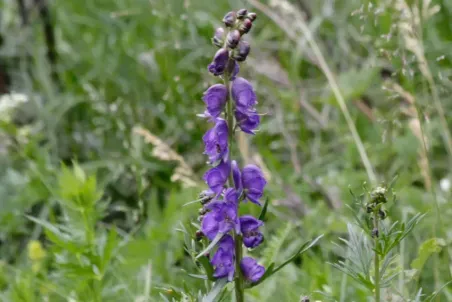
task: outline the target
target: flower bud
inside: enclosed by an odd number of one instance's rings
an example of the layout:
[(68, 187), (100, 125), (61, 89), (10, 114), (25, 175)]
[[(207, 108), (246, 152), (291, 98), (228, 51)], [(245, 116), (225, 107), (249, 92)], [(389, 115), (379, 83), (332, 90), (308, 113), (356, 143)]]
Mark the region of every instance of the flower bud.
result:
[(199, 199), (201, 204), (204, 205), (208, 203), (214, 198), (214, 194), (213, 192), (209, 190), (204, 190), (206, 191), (202, 191), (199, 195)]
[(208, 65), (208, 69), (213, 75), (217, 76), (223, 74), (229, 59), (229, 52), (227, 49), (223, 48), (217, 51), (213, 59), (212, 63)]
[(232, 31), (228, 33), (227, 40), (227, 46), (232, 49), (233, 49), (238, 45), (241, 36), (239, 31), (237, 30), (232, 30)]
[(225, 32), (223, 28), (221, 27), (220, 27), (216, 29), (214, 36), (212, 39), (213, 44), (220, 48), (223, 47), (224, 41)]
[(248, 33), (252, 26), (252, 21), (249, 19), (245, 19), (239, 27), (239, 30), (241, 34), (244, 34)]
[(247, 14), (247, 10), (245, 9), (241, 9), (237, 11), (237, 19), (239, 19), (240, 20), (245, 18)]
[(237, 48), (233, 51), (232, 56), (232, 58), (239, 62), (244, 61), (245, 61), (250, 51), (250, 46), (248, 42), (244, 41), (240, 41), (240, 42)]
[(387, 217), (387, 212), (385, 210), (381, 210), (380, 208), (378, 215), (379, 214), (380, 219), (383, 220)]
[(198, 212), (200, 216), (201, 215), (205, 215), (208, 211), (208, 210), (204, 208), (200, 208)]
[(253, 12), (251, 12), (247, 14), (246, 18), (247, 18), (251, 20), (253, 22), (256, 20), (257, 16), (257, 14)]
[(200, 241), (203, 237), (204, 235), (202, 231), (201, 230), (197, 230), (195, 234), (195, 237), (197, 241)]
[(200, 222), (201, 223), (203, 221), (204, 217), (204, 215), (200, 215), (197, 219), (199, 223)]
[(371, 235), (375, 238), (375, 237), (379, 237), (379, 230), (376, 228), (375, 227), (372, 231)]
[(310, 298), (307, 296), (305, 296), (301, 298), (300, 302), (310, 302)]
[(371, 198), (372, 202), (377, 203), (375, 204), (385, 203), (387, 202), (386, 195), (385, 195), (387, 190), (383, 187), (376, 187), (371, 193)]
[(235, 22), (237, 18), (236, 16), (236, 12), (232, 11), (230, 11), (224, 16), (223, 21), (223, 23), (227, 26), (225, 27), (230, 27), (234, 26)]

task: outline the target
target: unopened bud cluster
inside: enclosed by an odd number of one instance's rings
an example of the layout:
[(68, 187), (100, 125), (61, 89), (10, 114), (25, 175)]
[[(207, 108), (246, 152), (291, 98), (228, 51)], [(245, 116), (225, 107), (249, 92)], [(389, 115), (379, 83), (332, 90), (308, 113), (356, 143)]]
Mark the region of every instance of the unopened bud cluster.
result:
[(253, 21), (256, 20), (256, 14), (252, 12), (248, 13), (247, 9), (239, 9), (241, 10), (228, 12), (223, 19), (223, 21), (228, 31), (221, 27), (216, 30), (213, 38), (212, 39), (213, 44), (220, 48), (230, 51), (229, 56), (233, 59), (240, 62), (245, 61), (250, 51), (250, 46), (248, 42), (241, 40), (244, 35), (249, 32), (252, 27)]
[[(384, 220), (387, 216), (387, 212), (383, 209), (383, 205), (387, 203), (387, 189), (384, 187), (376, 187), (370, 194), (370, 201), (365, 205), (367, 213), (375, 220)], [(372, 237), (379, 237), (379, 232), (378, 228), (374, 228), (371, 233)]]
[(378, 213), (380, 219), (383, 220), (387, 217), (387, 212), (382, 208), (383, 204), (387, 203), (387, 199), (386, 195), (387, 191), (386, 188), (382, 187), (377, 187), (371, 192), (370, 196), (370, 200), (366, 205), (366, 212), (369, 214), (374, 213)]

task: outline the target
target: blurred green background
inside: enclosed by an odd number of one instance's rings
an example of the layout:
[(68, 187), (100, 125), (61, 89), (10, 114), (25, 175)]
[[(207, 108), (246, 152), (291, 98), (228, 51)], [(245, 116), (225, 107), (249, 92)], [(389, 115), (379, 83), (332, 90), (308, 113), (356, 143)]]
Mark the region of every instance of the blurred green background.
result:
[[(197, 219), (197, 206), (181, 207), (205, 188), (200, 179), (206, 168), (201, 137), (210, 125), (195, 114), (203, 112), (202, 92), (217, 81), (206, 68), (216, 50), (209, 41), (226, 11), (246, 7), (259, 15), (247, 39), (252, 45), (251, 52), (240, 73), (252, 82), (258, 95), (258, 110), (266, 114), (256, 137), (239, 136), (235, 152), (243, 162), (261, 165), (269, 181), (266, 193), (270, 201), (269, 218), (265, 228), (266, 243), (254, 252), (264, 264), (286, 258), (304, 241), (324, 233), (321, 243), (262, 285), (248, 292), (247, 301), (298, 301), (304, 294), (321, 301), (372, 301), (367, 290), (328, 264), (342, 257), (334, 243), (347, 235), (347, 224), (353, 221), (346, 205), (355, 206), (350, 190), (360, 195), (364, 181), (369, 188), (398, 177), (394, 187), (398, 201), (389, 207), (390, 220), (404, 222), (418, 212), (428, 214), (401, 246), (391, 268), (403, 270), (384, 293), (385, 301), (411, 301), (419, 291), (430, 294), (451, 280), (452, 226), (451, 186), (452, 170), (452, 0), (383, 0), (369, 1), (347, 0), (250, 0), (127, 0), (27, 1), (3, 0), (0, 4), (0, 298), (4, 301), (163, 301), (179, 290), (203, 292), (205, 283), (187, 276), (197, 270), (185, 248), (193, 243), (190, 221)], [(436, 301), (452, 301), (452, 288), (445, 286)], [(423, 257), (422, 265), (413, 265), (412, 260)], [(259, 211), (251, 206), (245, 211)]]

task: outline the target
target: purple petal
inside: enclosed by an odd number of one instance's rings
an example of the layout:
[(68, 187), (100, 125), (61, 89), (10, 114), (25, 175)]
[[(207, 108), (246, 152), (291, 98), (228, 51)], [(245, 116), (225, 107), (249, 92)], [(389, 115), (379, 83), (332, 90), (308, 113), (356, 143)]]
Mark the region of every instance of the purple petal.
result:
[(255, 282), (259, 281), (264, 274), (265, 272), (265, 268), (257, 263), (256, 260), (250, 257), (244, 257), (241, 261), (240, 266), (243, 274), (246, 280), (251, 283), (255, 283)]
[(233, 81), (237, 78), (236, 77), (240, 70), (239, 64), (235, 61), (234, 68), (234, 69), (231, 76), (231, 80)]
[(234, 111), (237, 122), (240, 128), (243, 132), (255, 135), (255, 128), (256, 130), (260, 123), (260, 117), (255, 111), (251, 111), (243, 112), (239, 110)]
[(261, 170), (257, 166), (253, 165), (248, 165), (242, 169), (242, 183), (245, 190), (245, 194), (247, 199), (254, 203), (260, 204), (258, 200), (262, 197), (264, 188), (267, 182), (266, 181)]
[(221, 159), (226, 159), (228, 152), (228, 126), (225, 120), (217, 118), (215, 126), (212, 129), (208, 130), (203, 137), (203, 140), (205, 145), (205, 149), (204, 154), (207, 154), (209, 157), (210, 163), (213, 163)]
[(229, 235), (225, 235), (218, 244), (218, 248), (215, 254), (211, 259), (211, 263), (215, 268), (214, 277), (219, 278), (226, 277), (227, 275), (229, 281), (232, 281), (235, 270), (234, 259), (234, 242), (233, 238)]
[(217, 195), (221, 193), (228, 178), (230, 171), (230, 166), (228, 162), (223, 161), (217, 166), (209, 170), (205, 173), (203, 178), (206, 182), (211, 190), (217, 194)]
[(242, 187), (241, 174), (240, 170), (236, 161), (234, 159), (231, 163), (233, 176), (234, 184), (234, 186), (238, 192), (238, 194), (241, 194)]
[(216, 84), (212, 86), (205, 92), (204, 91), (203, 100), (205, 103), (207, 108), (207, 112), (211, 117), (215, 118), (219, 116), (223, 110), (225, 105), (227, 101), (228, 91), (225, 85), (220, 84)]
[(229, 203), (237, 204), (238, 200), (238, 196), (237, 191), (233, 188), (229, 188), (225, 191), (224, 196), (224, 198), (226, 202), (231, 202)]
[(208, 65), (208, 69), (213, 75), (217, 76), (223, 74), (229, 59), (229, 52), (227, 49), (223, 48), (219, 50), (218, 50), (213, 59), (212, 63)]
[(264, 238), (262, 234), (259, 230), (259, 227), (263, 225), (263, 222), (249, 215), (244, 215), (239, 218), (241, 231), (243, 235), (243, 241), (245, 246), (251, 248), (255, 248), (263, 242)]
[(233, 81), (232, 86), (232, 96), (234, 100), (236, 105), (236, 109), (239, 111), (245, 112), (252, 108), (257, 102), (256, 95), (251, 84), (244, 78), (238, 77)]
[(203, 233), (209, 240), (213, 240), (216, 236), (219, 230), (219, 225), (216, 218), (216, 213), (214, 212), (208, 212), (204, 217), (202, 221), (202, 224), (201, 229)]

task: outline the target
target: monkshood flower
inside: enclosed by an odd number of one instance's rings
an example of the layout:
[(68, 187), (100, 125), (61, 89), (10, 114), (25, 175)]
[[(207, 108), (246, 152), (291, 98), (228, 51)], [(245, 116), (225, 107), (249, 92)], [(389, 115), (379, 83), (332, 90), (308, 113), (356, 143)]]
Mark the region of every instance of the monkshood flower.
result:
[(265, 218), (267, 203), (263, 207), (258, 219), (250, 215), (239, 215), (240, 204), (249, 201), (259, 206), (267, 183), (260, 168), (255, 165), (247, 165), (241, 169), (238, 162), (234, 158), (236, 132), (241, 131), (248, 134), (254, 135), (260, 123), (260, 115), (256, 108), (257, 96), (250, 82), (242, 77), (238, 77), (240, 67), (238, 63), (246, 60), (251, 50), (250, 44), (242, 39), (252, 27), (256, 14), (245, 9), (241, 10), (228, 12), (223, 19), (225, 27), (217, 28), (212, 39), (213, 44), (219, 48), (208, 67), (208, 71), (223, 82), (211, 86), (204, 92), (203, 99), (206, 106), (204, 113), (200, 115), (213, 124), (203, 136), (204, 152), (208, 157), (208, 162), (211, 166), (203, 176), (208, 188), (200, 194), (199, 199), (202, 206), (199, 210), (198, 220), (201, 224), (195, 234), (196, 241), (201, 242), (204, 248), (196, 257), (207, 275), (198, 276), (205, 280), (218, 279), (207, 297), (218, 295), (228, 281), (234, 281), (235, 302), (245, 302), (245, 289), (256, 286), (286, 265), (304, 250), (293, 256), (278, 267), (270, 262), (268, 271), (254, 259), (243, 255), (251, 252), (265, 240), (261, 231)]
[(216, 118), (220, 116), (224, 109), (225, 105), (227, 101), (228, 91), (225, 85), (220, 84), (216, 84), (207, 89), (208, 90), (204, 92), (203, 99), (206, 105), (206, 109), (205, 116)]
[(248, 200), (252, 202), (260, 205), (259, 199), (262, 197), (264, 188), (267, 183), (265, 179), (261, 170), (257, 166), (253, 165), (248, 165), (243, 168), (241, 175), (242, 184), (245, 196)]
[[(215, 124), (203, 135), (204, 152), (208, 157), (208, 163), (213, 166), (205, 173), (203, 178), (209, 188), (199, 197), (203, 207), (199, 210), (201, 225), (201, 230), (197, 231), (197, 238), (203, 238), (202, 234), (211, 242), (200, 255), (205, 255), (205, 251), (216, 250), (210, 262), (214, 269), (214, 278), (225, 278), (229, 281), (235, 280), (236, 302), (243, 302), (245, 283), (250, 284), (258, 282), (265, 272), (265, 268), (257, 263), (253, 258), (247, 257), (243, 258), (242, 247), (255, 248), (263, 242), (264, 237), (260, 230), (263, 225), (262, 221), (250, 215), (239, 216), (238, 212), (240, 204), (247, 201), (260, 205), (259, 199), (263, 196), (263, 191), (266, 184), (262, 171), (256, 165), (246, 165), (241, 172), (237, 162), (232, 157), (231, 150), (236, 131), (240, 130), (249, 134), (254, 134), (260, 122), (260, 117), (255, 107), (257, 103), (256, 94), (250, 82), (241, 77), (237, 77), (240, 70), (238, 62), (245, 61), (250, 52), (250, 44), (243, 40), (244, 35), (249, 32), (256, 17), (256, 13), (249, 13), (245, 8), (236, 12), (232, 11), (226, 14), (223, 19), (226, 28), (217, 28), (212, 39), (213, 44), (220, 48), (216, 53), (212, 61), (208, 66), (209, 72), (223, 80), (223, 84), (214, 84), (205, 91), (203, 98), (206, 108), (202, 116), (207, 118)], [(236, 274), (235, 270), (240, 267), (242, 273)]]
[(211, 191), (212, 191), (217, 195), (219, 195), (223, 190), (226, 183), (227, 182), (230, 171), (230, 165), (227, 161), (223, 161), (217, 166), (212, 168), (205, 173), (203, 178), (209, 187)]
[(218, 50), (213, 59), (212, 63), (208, 65), (208, 69), (212, 74), (216, 76), (221, 75), (223, 74), (227, 66), (229, 59), (229, 51), (225, 48), (221, 48), (223, 49)]
[(260, 278), (264, 275), (265, 271), (265, 268), (257, 263), (256, 260), (250, 257), (244, 257), (241, 261), (240, 266), (243, 274), (246, 280), (250, 283), (254, 283), (260, 280)]
[(254, 107), (257, 103), (257, 98), (252, 86), (247, 80), (241, 77), (238, 77), (233, 81), (232, 86), (232, 97), (235, 102), (235, 110), (244, 113), (246, 113), (251, 110), (254, 110)]
[(233, 280), (235, 268), (234, 261), (234, 242), (233, 238), (229, 235), (225, 235), (220, 241), (218, 245), (218, 248), (211, 260), (211, 263), (215, 269), (213, 277), (220, 278), (227, 276), (229, 281)]
[(204, 217), (202, 221), (202, 231), (209, 240), (213, 240), (217, 235), (219, 233), (225, 234), (232, 230), (233, 230), (238, 234), (240, 234), (240, 224), (237, 211), (238, 204), (237, 203), (237, 194), (234, 189), (230, 188), (225, 192), (224, 201), (217, 201), (209, 203), (206, 207), (209, 211)]
[(237, 124), (242, 131), (246, 133), (254, 135), (256, 130), (260, 123), (260, 117), (257, 113), (256, 111), (249, 111), (245, 113), (242, 112), (242, 111), (236, 110), (234, 112)]
[(220, 159), (226, 162), (228, 153), (228, 126), (225, 120), (218, 118), (215, 125), (212, 129), (208, 130), (203, 137), (203, 139), (205, 146), (205, 150), (204, 154), (207, 154), (209, 157), (210, 163), (214, 163)]
[(239, 218), (240, 224), (240, 229), (243, 235), (243, 242), (246, 247), (250, 248), (254, 248), (262, 243), (264, 239), (263, 234), (259, 231), (259, 227), (263, 225), (263, 221), (257, 219), (250, 215), (244, 215)]

